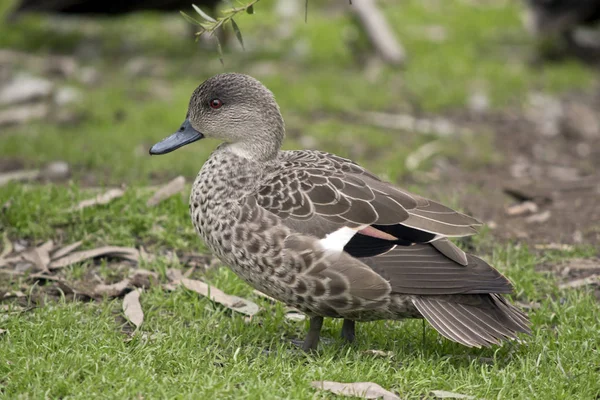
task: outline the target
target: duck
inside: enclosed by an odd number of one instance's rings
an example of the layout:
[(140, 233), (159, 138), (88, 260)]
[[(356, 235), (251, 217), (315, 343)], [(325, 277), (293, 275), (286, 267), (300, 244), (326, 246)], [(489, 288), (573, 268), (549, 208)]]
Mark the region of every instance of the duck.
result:
[(357, 322), (422, 318), (447, 339), (469, 347), (489, 347), (531, 332), (527, 315), (509, 302), (504, 296), (514, 291), (511, 282), (482, 259), (466, 253), (449, 239), (473, 235), (480, 224), (478, 220), (386, 182), (353, 161), (327, 152), (312, 150), (280, 150), (286, 133), (284, 121), (273, 93), (257, 80), (245, 74), (223, 73), (209, 78), (195, 89), (190, 99), (186, 117), (178, 131), (150, 147), (150, 155), (163, 155), (195, 142), (210, 138), (222, 141), (201, 168), (192, 186), (189, 209), (195, 230), (213, 254), (253, 288), (305, 313), (309, 320), (308, 332), (301, 346), (306, 352), (317, 349), (324, 317), (343, 319), (341, 337), (350, 343), (355, 340)]

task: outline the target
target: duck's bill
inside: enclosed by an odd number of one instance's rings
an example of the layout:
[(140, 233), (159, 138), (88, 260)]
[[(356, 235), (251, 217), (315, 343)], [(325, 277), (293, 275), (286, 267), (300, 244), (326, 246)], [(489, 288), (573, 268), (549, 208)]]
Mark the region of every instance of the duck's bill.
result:
[(152, 146), (149, 151), (150, 155), (159, 155), (171, 152), (181, 147), (201, 139), (205, 137), (203, 134), (195, 130), (191, 125), (188, 119), (186, 119), (177, 132), (173, 134)]

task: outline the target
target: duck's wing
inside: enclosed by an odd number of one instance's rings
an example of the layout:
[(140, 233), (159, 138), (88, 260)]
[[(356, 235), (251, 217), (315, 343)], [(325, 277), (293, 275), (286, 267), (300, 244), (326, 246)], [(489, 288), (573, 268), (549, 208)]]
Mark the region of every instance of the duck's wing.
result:
[[(469, 235), (476, 233), (475, 227), (481, 223), (473, 218), (455, 211), (440, 204), (403, 190), (381, 180), (352, 161), (327, 153), (315, 151), (284, 151), (268, 170), (256, 194), (257, 204), (282, 218), (285, 224), (298, 232), (323, 238), (339, 231), (340, 240), (347, 238), (348, 242), (342, 246), (346, 252), (357, 257), (365, 257), (385, 253), (396, 245), (410, 245), (414, 243), (426, 243), (435, 241), (439, 250), (458, 262), (466, 265), (466, 257), (462, 251), (442, 238)], [(347, 234), (351, 229), (355, 234)], [(332, 238), (332, 243), (338, 239)]]

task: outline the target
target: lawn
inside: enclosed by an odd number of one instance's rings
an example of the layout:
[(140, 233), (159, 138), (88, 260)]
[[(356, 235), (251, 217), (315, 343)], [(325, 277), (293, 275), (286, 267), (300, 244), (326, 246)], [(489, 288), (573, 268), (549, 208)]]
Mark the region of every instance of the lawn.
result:
[[(141, 248), (157, 257), (138, 266), (156, 273), (156, 279), (140, 295), (145, 322), (135, 331), (123, 316), (122, 296), (77, 300), (55, 281), (0, 271), (0, 305), (0, 398), (146, 398), (293, 399), (336, 398), (311, 388), (311, 381), (374, 382), (406, 399), (432, 398), (431, 390), (446, 390), (485, 399), (600, 399), (600, 308), (593, 289), (559, 287), (564, 277), (551, 273), (552, 267), (575, 260), (598, 260), (597, 242), (583, 242), (547, 251), (516, 237), (506, 241), (490, 228), (460, 246), (483, 257), (509, 277), (517, 289), (512, 299), (527, 307), (533, 324), (531, 337), (490, 349), (469, 349), (448, 341), (420, 321), (359, 323), (356, 344), (346, 345), (338, 338), (342, 321), (326, 320), (318, 353), (300, 353), (289, 340), (303, 337), (308, 323), (287, 319), (285, 306), (260, 297), (225, 267), (209, 261), (191, 270), (191, 277), (257, 303), (262, 310), (250, 319), (183, 288), (167, 291), (168, 269), (190, 270), (186, 256), (199, 257), (208, 253), (189, 220), (187, 200), (191, 180), (217, 143), (203, 142), (183, 148), (174, 155), (151, 157), (146, 153), (150, 145), (177, 129), (185, 116), (189, 95), (202, 80), (223, 70), (248, 73), (262, 80), (275, 94), (287, 123), (286, 148), (313, 147), (350, 157), (385, 178), (458, 208), (470, 208), (456, 201), (464, 191), (485, 199), (486, 195), (472, 182), (447, 186), (435, 173), (438, 159), (461, 171), (503, 169), (510, 155), (498, 152), (493, 126), (452, 135), (383, 128), (370, 123), (367, 115), (373, 112), (451, 118), (467, 113), (473, 92), (484, 92), (489, 100), (489, 114), (521, 111), (533, 90), (556, 95), (584, 93), (598, 83), (597, 71), (572, 59), (539, 67), (530, 65), (533, 44), (520, 25), (520, 2), (497, 0), (478, 3), (465, 0), (381, 2), (410, 59), (404, 68), (380, 65), (365, 51), (354, 21), (342, 6), (310, 6), (306, 24), (302, 10), (287, 22), (285, 36), (272, 1), (265, 0), (256, 5), (256, 14), (237, 19), (248, 49), (241, 51), (233, 43), (224, 53), (224, 68), (215, 52), (187, 39), (185, 22), (178, 16), (136, 15), (111, 20), (72, 22), (64, 26), (46, 17), (30, 16), (13, 25), (0, 25), (0, 49), (29, 53), (42, 57), (66, 55), (78, 64), (74, 73), (51, 78), (57, 86), (76, 89), (78, 100), (64, 107), (72, 118), (64, 120), (55, 115), (25, 124), (0, 128), (0, 173), (13, 168), (44, 169), (48, 162), (62, 160), (69, 164), (72, 176), (66, 181), (13, 182), (0, 187), (0, 227), (2, 242), (31, 248), (52, 239), (56, 246), (82, 241), (81, 250), (110, 245)], [(137, 265), (112, 258), (71, 264), (53, 274), (71, 287), (83, 290), (94, 280), (115, 284)], [(180, 174), (187, 178), (186, 189), (155, 206), (146, 205), (155, 187)], [(104, 205), (68, 212), (80, 201), (114, 187), (124, 187), (124, 195)], [(405, 160), (431, 142), (438, 142), (436, 156), (411, 167)], [(18, 71), (44, 76), (44, 65), (23, 63)], [(83, 71), (95, 71), (95, 80), (82, 79)], [(9, 8), (11, 1), (0, 1), (0, 13)], [(447, 188), (442, 196), (432, 187)]]

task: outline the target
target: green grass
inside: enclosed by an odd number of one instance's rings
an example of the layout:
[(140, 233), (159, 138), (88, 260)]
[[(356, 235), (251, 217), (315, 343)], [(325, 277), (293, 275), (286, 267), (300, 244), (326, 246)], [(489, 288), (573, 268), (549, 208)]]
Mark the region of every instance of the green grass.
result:
[[(279, 41), (271, 0), (258, 3), (255, 16), (243, 16), (237, 21), (251, 50), (244, 52), (226, 51), (224, 69), (215, 54), (185, 39), (185, 25), (178, 16), (167, 17), (145, 14), (99, 22), (82, 22), (82, 29), (53, 29), (50, 20), (33, 15), (14, 25), (0, 24), (0, 47), (36, 53), (76, 54), (90, 46), (91, 55), (76, 58), (82, 67), (95, 67), (102, 79), (95, 85), (84, 85), (75, 75), (56, 82), (78, 88), (83, 98), (68, 109), (82, 117), (77, 123), (62, 124), (50, 119), (18, 127), (3, 128), (0, 134), (0, 158), (17, 159), (32, 169), (52, 160), (67, 160), (73, 172), (72, 182), (62, 185), (8, 185), (0, 188), (0, 205), (11, 204), (0, 212), (0, 231), (11, 239), (38, 243), (50, 239), (63, 244), (83, 239), (83, 249), (105, 245), (144, 246), (150, 253), (206, 251), (188, 219), (187, 191), (152, 208), (145, 205), (150, 194), (143, 185), (182, 174), (191, 179), (217, 143), (205, 142), (178, 150), (176, 156), (148, 157), (148, 146), (177, 129), (185, 115), (189, 95), (201, 80), (224, 70), (252, 73), (274, 91), (287, 121), (288, 137), (286, 148), (301, 148), (305, 136), (312, 136), (316, 147), (353, 158), (386, 178), (399, 181), (410, 175), (404, 160), (421, 145), (439, 139), (442, 156), (469, 170), (498, 162), (489, 131), (450, 137), (387, 130), (370, 126), (361, 116), (362, 111), (407, 112), (419, 111), (427, 115), (461, 113), (473, 88), (487, 92), (494, 110), (518, 109), (531, 89), (555, 93), (586, 88), (595, 81), (592, 71), (572, 61), (534, 68), (528, 65), (532, 44), (519, 23), (519, 1), (485, 2), (485, 6), (461, 0), (380, 2), (408, 52), (409, 62), (404, 69), (384, 66), (370, 79), (365, 78), (364, 53), (351, 16), (312, 4), (307, 25), (300, 14), (291, 24), (295, 35)], [(360, 323), (357, 344), (348, 347), (338, 340), (340, 321), (326, 321), (320, 353), (308, 356), (295, 351), (287, 340), (304, 336), (306, 324), (285, 320), (283, 306), (274, 306), (252, 294), (251, 289), (226, 268), (211, 269), (203, 279), (227, 292), (251, 298), (264, 308), (251, 322), (181, 288), (171, 293), (154, 286), (141, 295), (146, 320), (133, 339), (121, 315), (121, 300), (88, 303), (53, 300), (24, 314), (0, 310), (0, 352), (0, 398), (293, 398), (334, 398), (309, 388), (312, 380), (371, 381), (398, 392), (403, 399), (426, 398), (430, 390), (449, 390), (488, 399), (518, 398), (589, 399), (600, 397), (600, 338), (597, 331), (600, 309), (591, 291), (559, 291), (554, 276), (536, 271), (538, 265), (575, 257), (594, 257), (598, 251), (586, 245), (567, 252), (534, 253), (519, 243), (498, 244), (491, 230), (485, 231), (469, 244), (516, 283), (514, 300), (540, 302), (541, 308), (531, 312), (534, 333), (521, 343), (477, 351), (449, 342), (427, 326), (423, 342), (421, 321)], [(110, 204), (72, 213), (64, 211), (98, 192), (85, 186), (127, 184), (126, 195)], [(161, 68), (156, 75), (130, 76), (125, 66), (132, 57), (146, 57)], [(0, 290), (39, 291), (24, 277), (0, 277)], [(64, 274), (69, 280), (83, 280), (91, 267), (90, 262), (66, 268)], [(94, 269), (105, 280), (114, 282), (122, 275), (108, 262)], [(142, 267), (156, 271), (165, 282), (166, 259)], [(427, 38), (432, 26), (446, 35), (441, 43)], [(393, 356), (381, 358), (363, 352), (374, 349), (393, 352)], [(308, 47), (305, 55), (294, 54), (291, 48)], [(426, 172), (432, 165), (426, 160), (417, 172)], [(0, 1), (0, 13), (13, 2)], [(428, 188), (413, 186), (409, 188), (426, 194)]]

